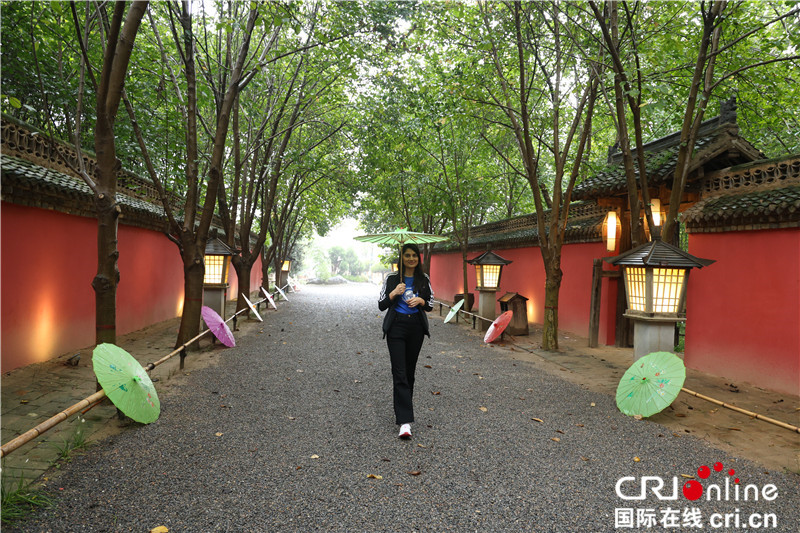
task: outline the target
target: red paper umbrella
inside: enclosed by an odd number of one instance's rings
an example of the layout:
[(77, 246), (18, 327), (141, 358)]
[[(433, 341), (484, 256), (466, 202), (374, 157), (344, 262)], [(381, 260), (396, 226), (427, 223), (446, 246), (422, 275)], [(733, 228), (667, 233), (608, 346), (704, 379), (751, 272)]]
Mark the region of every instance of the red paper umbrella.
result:
[(506, 328), (513, 316), (513, 311), (506, 311), (498, 317), (494, 321), (489, 328), (484, 338), (484, 342), (488, 343), (492, 342), (498, 338)]
[(216, 311), (204, 305), (201, 309), (201, 315), (208, 327), (220, 342), (229, 347), (235, 347), (235, 338), (225, 322)]

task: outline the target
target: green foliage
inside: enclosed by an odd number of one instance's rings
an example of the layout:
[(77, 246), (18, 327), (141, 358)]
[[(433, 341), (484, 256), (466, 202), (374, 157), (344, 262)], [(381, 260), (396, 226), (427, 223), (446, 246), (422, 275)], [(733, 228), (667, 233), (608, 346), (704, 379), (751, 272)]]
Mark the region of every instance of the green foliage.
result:
[[(9, 483), (4, 479), (0, 489), (2, 492), (0, 500), (0, 516), (3, 526), (8, 527), (13, 527), (24, 523), (25, 518), (37, 508), (47, 508), (53, 506), (53, 501), (44, 491), (33, 486), (25, 484), (24, 478), (21, 475), (15, 486)], [(4, 476), (6, 476), (6, 468), (4, 464), (3, 468)]]
[[(514, 43), (512, 3), (325, 1), (261, 3), (247, 68), (258, 66), (239, 100), (242, 168), (235, 170), (233, 134), (226, 137), (224, 176), (228, 204), (249, 211), (252, 231), (284, 224), (291, 234), (281, 246), (289, 247), (314, 231), (323, 235), (344, 216), (357, 216), (368, 232), (404, 227), (433, 233), (462, 232), (467, 227), (534, 211), (533, 198), (511, 124), (502, 112), (504, 83), (513, 91), (519, 82), (518, 50)], [(800, 19), (796, 15), (768, 23), (796, 7), (797, 3), (747, 1), (730, 4), (722, 28), (714, 89), (705, 118), (715, 115), (720, 101), (737, 95), (741, 134), (769, 157), (800, 152), (800, 114), (792, 112), (800, 100), (797, 61), (771, 61), (796, 54), (800, 41)], [(83, 71), (70, 2), (2, 1), (2, 110), (62, 139), (71, 140), (80, 118), (82, 149), (93, 149), (95, 90), (88, 70)], [(565, 136), (591, 61), (608, 61), (597, 53), (597, 25), (586, 2), (523, 2), (520, 6), (525, 24), (522, 49), (529, 76), (528, 116), (538, 159), (540, 179), (552, 193), (558, 179), (556, 135)], [(629, 93), (640, 99), (645, 143), (681, 128), (699, 37), (700, 3), (642, 2), (629, 4), (633, 14), (620, 52), (628, 72), (641, 71), (642, 85), (634, 84)], [(186, 80), (170, 27), (176, 3), (152, 2), (139, 30), (125, 86), (158, 173), (167, 189), (185, 199), (193, 184), (187, 182)], [(213, 144), (220, 96), (231, 76), (222, 66), (227, 52), (240, 46), (248, 2), (214, 2), (215, 9), (194, 14), (197, 43), (200, 199)], [(602, 72), (601, 96), (592, 121), (591, 142), (581, 177), (605, 166), (607, 147), (615, 142), (612, 71)], [(74, 3), (81, 33), (86, 30), (88, 59), (96, 72), (103, 61), (99, 9), (111, 10), (112, 4)], [(123, 167), (141, 175), (148, 175), (129, 120), (122, 107), (116, 122), (117, 151)], [(281, 177), (274, 186), (253, 177), (263, 175), (267, 180), (280, 163)], [(274, 191), (275, 206), (264, 207), (264, 197)], [(279, 150), (280, 139), (292, 127), (288, 145)], [(502, 79), (496, 75), (495, 59), (506, 67)], [(292, 125), (290, 111), (297, 105), (299, 115)], [(568, 162), (575, 157), (575, 144), (570, 147)], [(557, 44), (566, 53), (556, 57)]]

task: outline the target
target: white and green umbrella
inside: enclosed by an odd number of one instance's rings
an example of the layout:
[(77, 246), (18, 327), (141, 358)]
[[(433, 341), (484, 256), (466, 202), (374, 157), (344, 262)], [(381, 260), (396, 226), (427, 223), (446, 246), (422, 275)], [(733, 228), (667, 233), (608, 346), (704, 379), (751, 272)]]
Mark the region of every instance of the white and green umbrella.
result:
[(409, 243), (416, 244), (428, 244), (450, 240), (448, 237), (419, 232), (415, 232), (404, 229), (398, 229), (391, 232), (373, 234), (369, 234), (355, 237), (354, 239), (363, 242), (388, 245), (397, 245), (402, 255), (402, 246)]

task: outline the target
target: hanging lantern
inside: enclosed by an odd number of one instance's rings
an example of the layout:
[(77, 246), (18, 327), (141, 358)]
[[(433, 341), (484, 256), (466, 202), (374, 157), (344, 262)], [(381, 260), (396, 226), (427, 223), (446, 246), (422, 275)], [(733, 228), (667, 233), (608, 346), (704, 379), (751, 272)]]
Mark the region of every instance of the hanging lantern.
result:
[(616, 246), (618, 222), (618, 217), (616, 211), (609, 211), (607, 215), (605, 223), (606, 229), (605, 235), (606, 239), (607, 251), (612, 251), (616, 250)]
[(653, 219), (654, 226), (661, 226), (662, 222), (662, 218), (661, 203), (660, 199), (656, 198), (651, 200), (651, 211)]

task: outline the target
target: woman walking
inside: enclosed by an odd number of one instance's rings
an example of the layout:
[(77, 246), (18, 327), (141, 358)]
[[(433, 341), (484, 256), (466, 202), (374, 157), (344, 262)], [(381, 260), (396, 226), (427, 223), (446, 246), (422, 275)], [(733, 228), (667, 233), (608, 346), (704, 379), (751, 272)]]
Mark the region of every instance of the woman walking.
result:
[(398, 271), (387, 276), (379, 300), (380, 311), (388, 310), (383, 323), (383, 330), (387, 343), (390, 356), (393, 380), (393, 399), (396, 422), (400, 427), (399, 438), (411, 438), (411, 425), (414, 421), (413, 398), (416, 365), (425, 334), (430, 337), (428, 320), (426, 312), (433, 309), (433, 292), (428, 276), (422, 271), (419, 248), (414, 244), (405, 244), (402, 248)]

